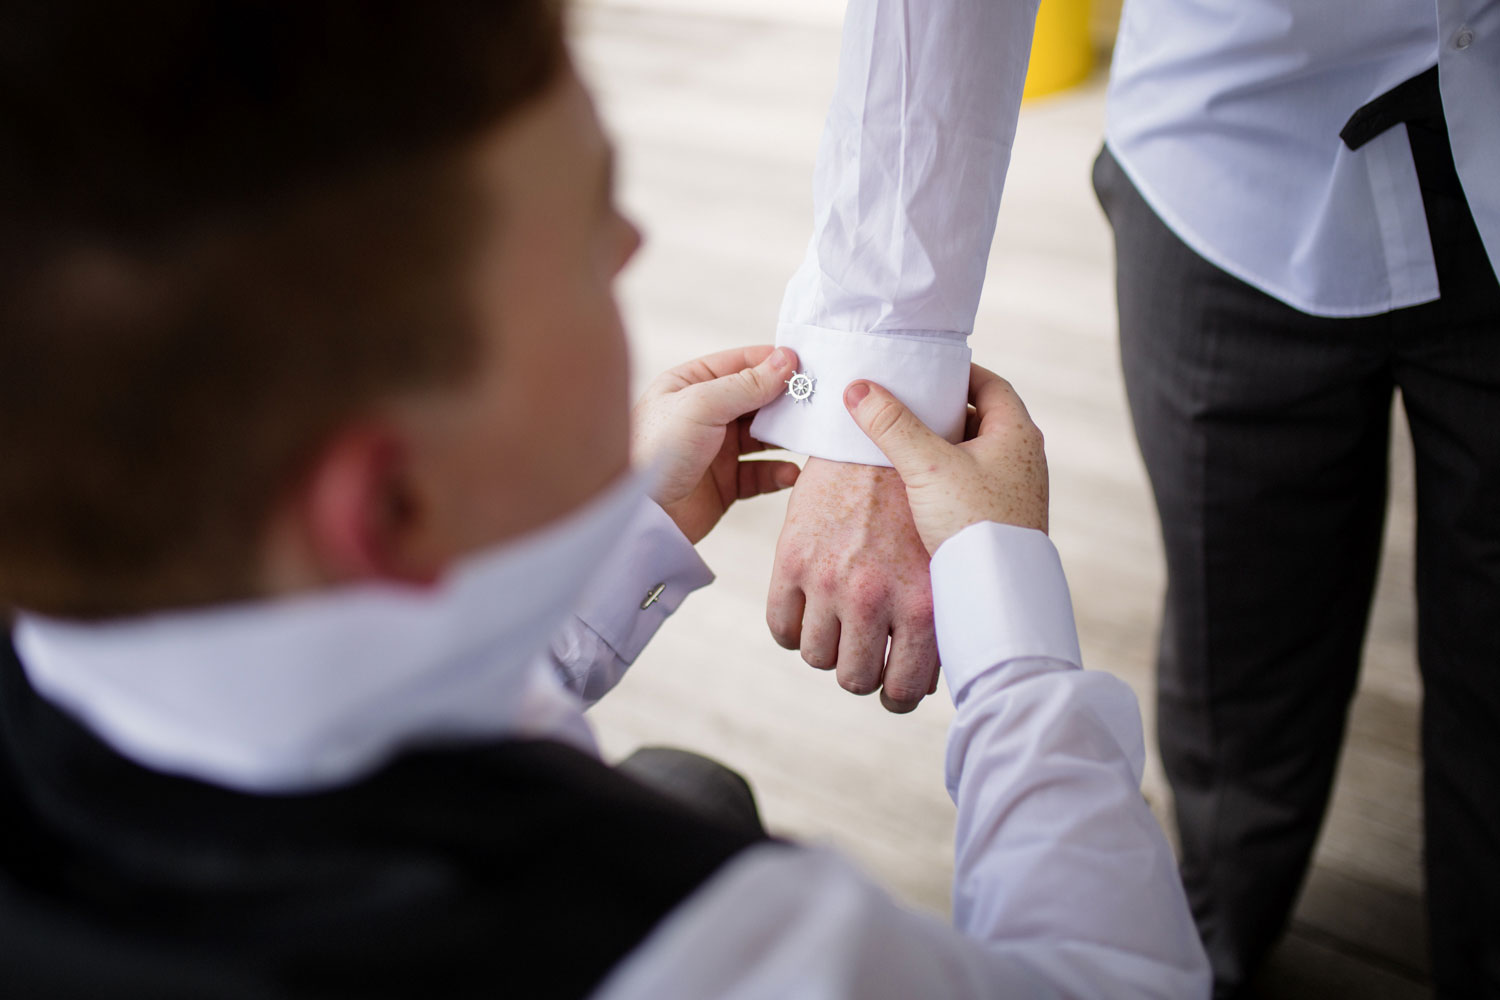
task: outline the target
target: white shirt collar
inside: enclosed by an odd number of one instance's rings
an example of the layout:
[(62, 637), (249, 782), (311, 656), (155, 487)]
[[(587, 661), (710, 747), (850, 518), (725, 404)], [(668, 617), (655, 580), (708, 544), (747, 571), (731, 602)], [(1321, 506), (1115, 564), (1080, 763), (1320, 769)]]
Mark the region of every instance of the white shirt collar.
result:
[(581, 706), (541, 655), (601, 556), (641, 501), (642, 479), (631, 477), (582, 509), (534, 535), (471, 559), (433, 589), (367, 585), (287, 599), (102, 623), (63, 622), (22, 614), (14, 631), (16, 648), (30, 681), (42, 695), (76, 715), (118, 753), (152, 768), (251, 792), (306, 792), (349, 782), (415, 742), (550, 736), (593, 748)]

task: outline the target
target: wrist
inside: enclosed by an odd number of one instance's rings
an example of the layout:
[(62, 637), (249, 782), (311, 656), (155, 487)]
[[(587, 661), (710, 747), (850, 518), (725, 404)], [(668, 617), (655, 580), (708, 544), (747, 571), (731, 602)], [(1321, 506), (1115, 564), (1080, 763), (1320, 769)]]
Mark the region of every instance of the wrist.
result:
[(894, 468), (810, 457), (804, 462), (804, 475), (812, 474), (809, 481), (820, 484), (819, 492), (828, 500), (838, 502), (849, 512), (897, 506), (909, 520), (910, 512), (904, 480)]
[(805, 467), (820, 470), (832, 475), (836, 475), (851, 483), (859, 483), (884, 484), (892, 481), (901, 482), (901, 477), (893, 467), (871, 465), (810, 456), (805, 463)]
[(893, 537), (909, 533), (915, 548), (923, 549), (913, 522), (905, 484), (898, 472), (892, 468), (809, 457), (794, 490), (794, 501), (788, 507), (787, 524), (793, 526), (804, 523), (814, 526), (838, 524), (864, 539), (858, 544), (867, 545), (889, 541)]
[(665, 503), (655, 500), (656, 505), (666, 516), (688, 544), (694, 546), (708, 534), (717, 518), (710, 520), (688, 509), (685, 502)]

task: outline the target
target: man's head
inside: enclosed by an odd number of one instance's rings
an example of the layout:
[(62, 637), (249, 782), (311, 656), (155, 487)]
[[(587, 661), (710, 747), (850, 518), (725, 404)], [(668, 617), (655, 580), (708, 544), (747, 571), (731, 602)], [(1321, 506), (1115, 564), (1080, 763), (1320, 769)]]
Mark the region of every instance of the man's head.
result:
[(595, 493), (627, 464), (625, 347), (610, 283), (639, 240), (610, 200), (608, 147), (565, 53), (558, 3), (537, 0), (407, 3), (218, 0), (126, 3), (44, 1), (8, 4), (0, 15), (0, 588), (0, 602), (56, 615), (95, 617), (228, 600), (358, 578), (431, 579), (457, 556), (538, 526)]

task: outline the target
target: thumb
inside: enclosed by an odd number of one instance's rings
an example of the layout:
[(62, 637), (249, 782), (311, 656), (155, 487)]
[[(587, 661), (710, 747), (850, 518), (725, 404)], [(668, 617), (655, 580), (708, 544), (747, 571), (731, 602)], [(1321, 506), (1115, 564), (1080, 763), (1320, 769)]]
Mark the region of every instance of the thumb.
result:
[(848, 385), (844, 394), (845, 404), (856, 423), (887, 457), (902, 477), (910, 482), (916, 473), (927, 470), (928, 466), (953, 446), (930, 430), (903, 404), (884, 388), (871, 382), (859, 380)]
[(786, 391), (786, 381), (795, 371), (797, 360), (795, 353), (787, 348), (775, 348), (758, 364), (693, 386), (686, 391), (691, 394), (691, 416), (698, 422), (714, 426), (723, 426), (771, 402)]

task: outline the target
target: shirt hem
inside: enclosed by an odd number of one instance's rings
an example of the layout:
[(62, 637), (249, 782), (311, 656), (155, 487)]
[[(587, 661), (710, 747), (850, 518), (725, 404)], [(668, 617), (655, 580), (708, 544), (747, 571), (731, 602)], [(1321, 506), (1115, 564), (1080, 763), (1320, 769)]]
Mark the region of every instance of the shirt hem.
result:
[(1252, 275), (1210, 247), (1197, 231), (1170, 209), (1152, 187), (1141, 178), (1106, 134), (1105, 146), (1146, 203), (1167, 227), (1192, 251), (1219, 270), (1294, 309), (1312, 316), (1334, 319), (1359, 318), (1381, 315), (1401, 309), (1436, 301), (1440, 298), (1440, 291), (1435, 288), (1431, 294), (1416, 293), (1392, 297), (1380, 304), (1339, 306), (1317, 305), (1270, 282)]

